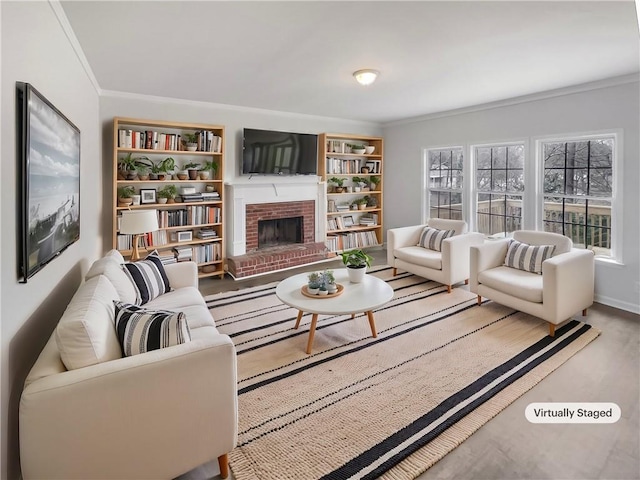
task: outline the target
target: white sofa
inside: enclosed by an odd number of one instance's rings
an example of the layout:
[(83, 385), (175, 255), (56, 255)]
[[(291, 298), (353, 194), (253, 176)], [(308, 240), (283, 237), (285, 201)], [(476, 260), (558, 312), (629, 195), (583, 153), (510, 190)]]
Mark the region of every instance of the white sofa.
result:
[(218, 333), (213, 319), (198, 289), (197, 266), (191, 262), (166, 265), (166, 271), (172, 290), (142, 306), (151, 309), (164, 309), (185, 312), (192, 340), (186, 343), (123, 358), (113, 324), (114, 300), (129, 302), (136, 298), (133, 285), (121, 268), (124, 258), (116, 251), (111, 251), (92, 266), (26, 379), (19, 410), (21, 463), (23, 479), (138, 479), (171, 479), (217, 457), (223, 478), (228, 474), (228, 453), (235, 447), (237, 439), (237, 396), (235, 348), (229, 337)]
[[(389, 229), (387, 233), (387, 263), (394, 268), (393, 273), (395, 277), (397, 270), (407, 271), (414, 274), (446, 285), (450, 294), (453, 285), (460, 282), (468, 283), (469, 275), (469, 251), (471, 246), (481, 244), (484, 240), (484, 236), (479, 233), (466, 233), (467, 226), (465, 221), (432, 218), (428, 220), (427, 224)], [(455, 230), (454, 236), (443, 240), (441, 252), (424, 248), (418, 245), (422, 231), (427, 226), (440, 230)]]
[(573, 248), (572, 240), (562, 235), (547, 232), (529, 231), (516, 231), (513, 236), (514, 240), (533, 246), (554, 245), (555, 249), (551, 257), (542, 262), (542, 274), (533, 273), (504, 265), (510, 239), (505, 239), (492, 241), (471, 248), (471, 264), (470, 291), (478, 295), (478, 304), (482, 305), (482, 296), (501, 304), (537, 317), (549, 322), (549, 335), (554, 336), (555, 327), (582, 310), (582, 315), (586, 314), (594, 299), (594, 256), (593, 251)]

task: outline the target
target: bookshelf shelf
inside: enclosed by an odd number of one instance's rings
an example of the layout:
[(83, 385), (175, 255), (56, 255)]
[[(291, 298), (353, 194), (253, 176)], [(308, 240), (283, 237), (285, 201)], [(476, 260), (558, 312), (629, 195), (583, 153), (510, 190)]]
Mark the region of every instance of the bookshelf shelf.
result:
[[(160, 225), (180, 222), (185, 224), (162, 228), (147, 235), (147, 249), (158, 250), (162, 256), (178, 255), (178, 249), (198, 264), (199, 277), (224, 276), (225, 271), (224, 238), (224, 197), (223, 178), (225, 137), (224, 126), (195, 123), (184, 123), (117, 117), (113, 120), (113, 235), (112, 239), (113, 247), (117, 249), (126, 257), (131, 256), (130, 235), (121, 235), (118, 231), (119, 216), (126, 210), (149, 209), (157, 211)], [(142, 188), (156, 190), (156, 195), (166, 185), (173, 185), (177, 188), (179, 200), (181, 186), (193, 187), (197, 200), (214, 191), (218, 193), (214, 200), (206, 197), (206, 200), (169, 203), (142, 203), (138, 205), (122, 206), (118, 204), (118, 189), (125, 186), (133, 187), (137, 196)], [(144, 175), (144, 168), (135, 173), (121, 170), (122, 164), (127, 157), (137, 158), (148, 167), (159, 164), (166, 159), (173, 159), (174, 167), (167, 172), (168, 179), (140, 179), (137, 174)], [(204, 170), (206, 163), (214, 163), (214, 169), (209, 171), (209, 179), (181, 180), (177, 178), (177, 172), (182, 170), (187, 163), (194, 163)], [(196, 151), (187, 150), (183, 141), (185, 133), (198, 134), (198, 146)], [(201, 230), (215, 231), (215, 237), (199, 238), (196, 233)], [(184, 235), (191, 240), (177, 242), (175, 236), (183, 232), (192, 232)], [(179, 215), (179, 220), (165, 221), (168, 215)], [(133, 175), (134, 179), (126, 179), (126, 174)]]
[[(320, 135), (319, 146), (319, 166), (323, 179), (327, 185), (327, 227), (326, 244), (331, 251), (338, 252), (354, 248), (363, 248), (383, 245), (383, 163), (384, 150), (382, 138), (338, 133), (325, 133)], [(360, 154), (350, 153), (353, 144), (373, 147), (373, 154)], [(367, 208), (353, 210), (348, 207), (356, 201), (363, 199), (367, 197)], [(337, 186), (330, 180), (334, 178), (342, 179), (346, 191), (336, 191)], [(355, 192), (355, 188), (364, 186), (368, 190)], [(366, 182), (354, 182), (364, 178)], [(374, 176), (377, 183), (370, 180)]]

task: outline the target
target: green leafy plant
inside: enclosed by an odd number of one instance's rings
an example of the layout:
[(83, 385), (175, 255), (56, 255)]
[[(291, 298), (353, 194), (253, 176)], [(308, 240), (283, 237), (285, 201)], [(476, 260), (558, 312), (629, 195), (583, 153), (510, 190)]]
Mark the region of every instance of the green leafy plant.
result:
[(377, 199), (375, 196), (365, 196), (363, 200), (365, 200), (366, 205), (370, 207), (377, 207), (378, 204)]
[(327, 285), (334, 284), (335, 282), (335, 277), (332, 270), (325, 270), (322, 275), (323, 279), (323, 283)]
[(218, 169), (218, 163), (212, 160), (211, 160), (205, 163), (200, 169), (202, 171), (211, 171), (215, 177)]
[(117, 192), (118, 197), (121, 198), (131, 198), (135, 193), (135, 188), (132, 186), (121, 186), (123, 187), (118, 187)]
[(352, 181), (354, 184), (358, 184), (361, 187), (366, 185), (367, 183), (367, 178), (365, 177), (354, 176), (353, 178), (352, 176)]
[(137, 169), (140, 166), (150, 166), (150, 164), (145, 162), (149, 161), (149, 158), (145, 156), (133, 157), (133, 155), (130, 151), (126, 156), (119, 160), (118, 165), (121, 170), (128, 170), (132, 171)]
[(322, 283), (321, 273), (317, 272), (313, 272), (308, 275), (308, 284), (310, 288), (319, 288)]
[(172, 185), (167, 185), (158, 191), (158, 197), (162, 198), (173, 199), (177, 196), (177, 188), (175, 185), (171, 184)]
[(352, 149), (353, 150), (360, 150), (365, 149), (365, 146), (360, 144), (350, 144), (350, 146)]
[(347, 251), (341, 253), (342, 261), (345, 266), (352, 268), (359, 268), (370, 267), (374, 257), (369, 256), (363, 251), (359, 249), (354, 249)]
[(371, 184), (375, 185), (376, 189), (377, 188), (381, 181), (381, 178), (378, 176), (371, 176), (369, 181), (370, 181)]
[(188, 133), (184, 133), (183, 135), (185, 139), (186, 143), (197, 143), (198, 139), (198, 137), (197, 133), (192, 133), (194, 134)]
[(183, 167), (183, 170), (196, 169), (200, 166), (200, 164), (193, 162), (188, 162), (190, 163), (186, 163)]
[(333, 177), (328, 180), (328, 181), (333, 184), (334, 184), (338, 187), (342, 188), (345, 180), (345, 178)]
[(172, 172), (175, 168), (175, 162), (174, 158), (170, 157), (168, 157), (163, 160), (162, 160), (160, 164), (163, 172), (167, 173)]

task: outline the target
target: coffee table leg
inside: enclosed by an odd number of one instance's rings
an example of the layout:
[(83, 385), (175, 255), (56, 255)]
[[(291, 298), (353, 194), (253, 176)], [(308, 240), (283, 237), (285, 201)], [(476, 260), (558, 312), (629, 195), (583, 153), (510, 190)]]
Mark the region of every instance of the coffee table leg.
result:
[(297, 317), (295, 327), (294, 325), (294, 329), (298, 329), (301, 321), (301, 319), (303, 315), (303, 311), (301, 310), (299, 310)]
[(368, 318), (372, 334), (373, 338), (377, 338), (377, 334), (376, 330), (375, 323), (372, 311), (366, 311)]
[(310, 327), (308, 342), (306, 352), (308, 354), (312, 353), (311, 352), (314, 336), (317, 322), (318, 314), (313, 313), (315, 314), (312, 314), (312, 319)]

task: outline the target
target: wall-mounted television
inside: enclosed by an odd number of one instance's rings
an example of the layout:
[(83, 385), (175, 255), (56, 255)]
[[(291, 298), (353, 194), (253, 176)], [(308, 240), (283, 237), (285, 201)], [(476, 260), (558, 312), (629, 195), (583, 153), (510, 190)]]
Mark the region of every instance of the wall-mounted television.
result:
[(17, 169), (19, 181), (18, 196), (19, 221), (18, 236), (18, 279), (24, 283), (80, 238), (79, 196), (80, 192), (80, 130), (29, 83), (16, 82), (17, 110)]
[(318, 136), (314, 134), (309, 134), (253, 129), (245, 128), (243, 132), (243, 151), (242, 174), (247, 175), (317, 175), (318, 144)]

